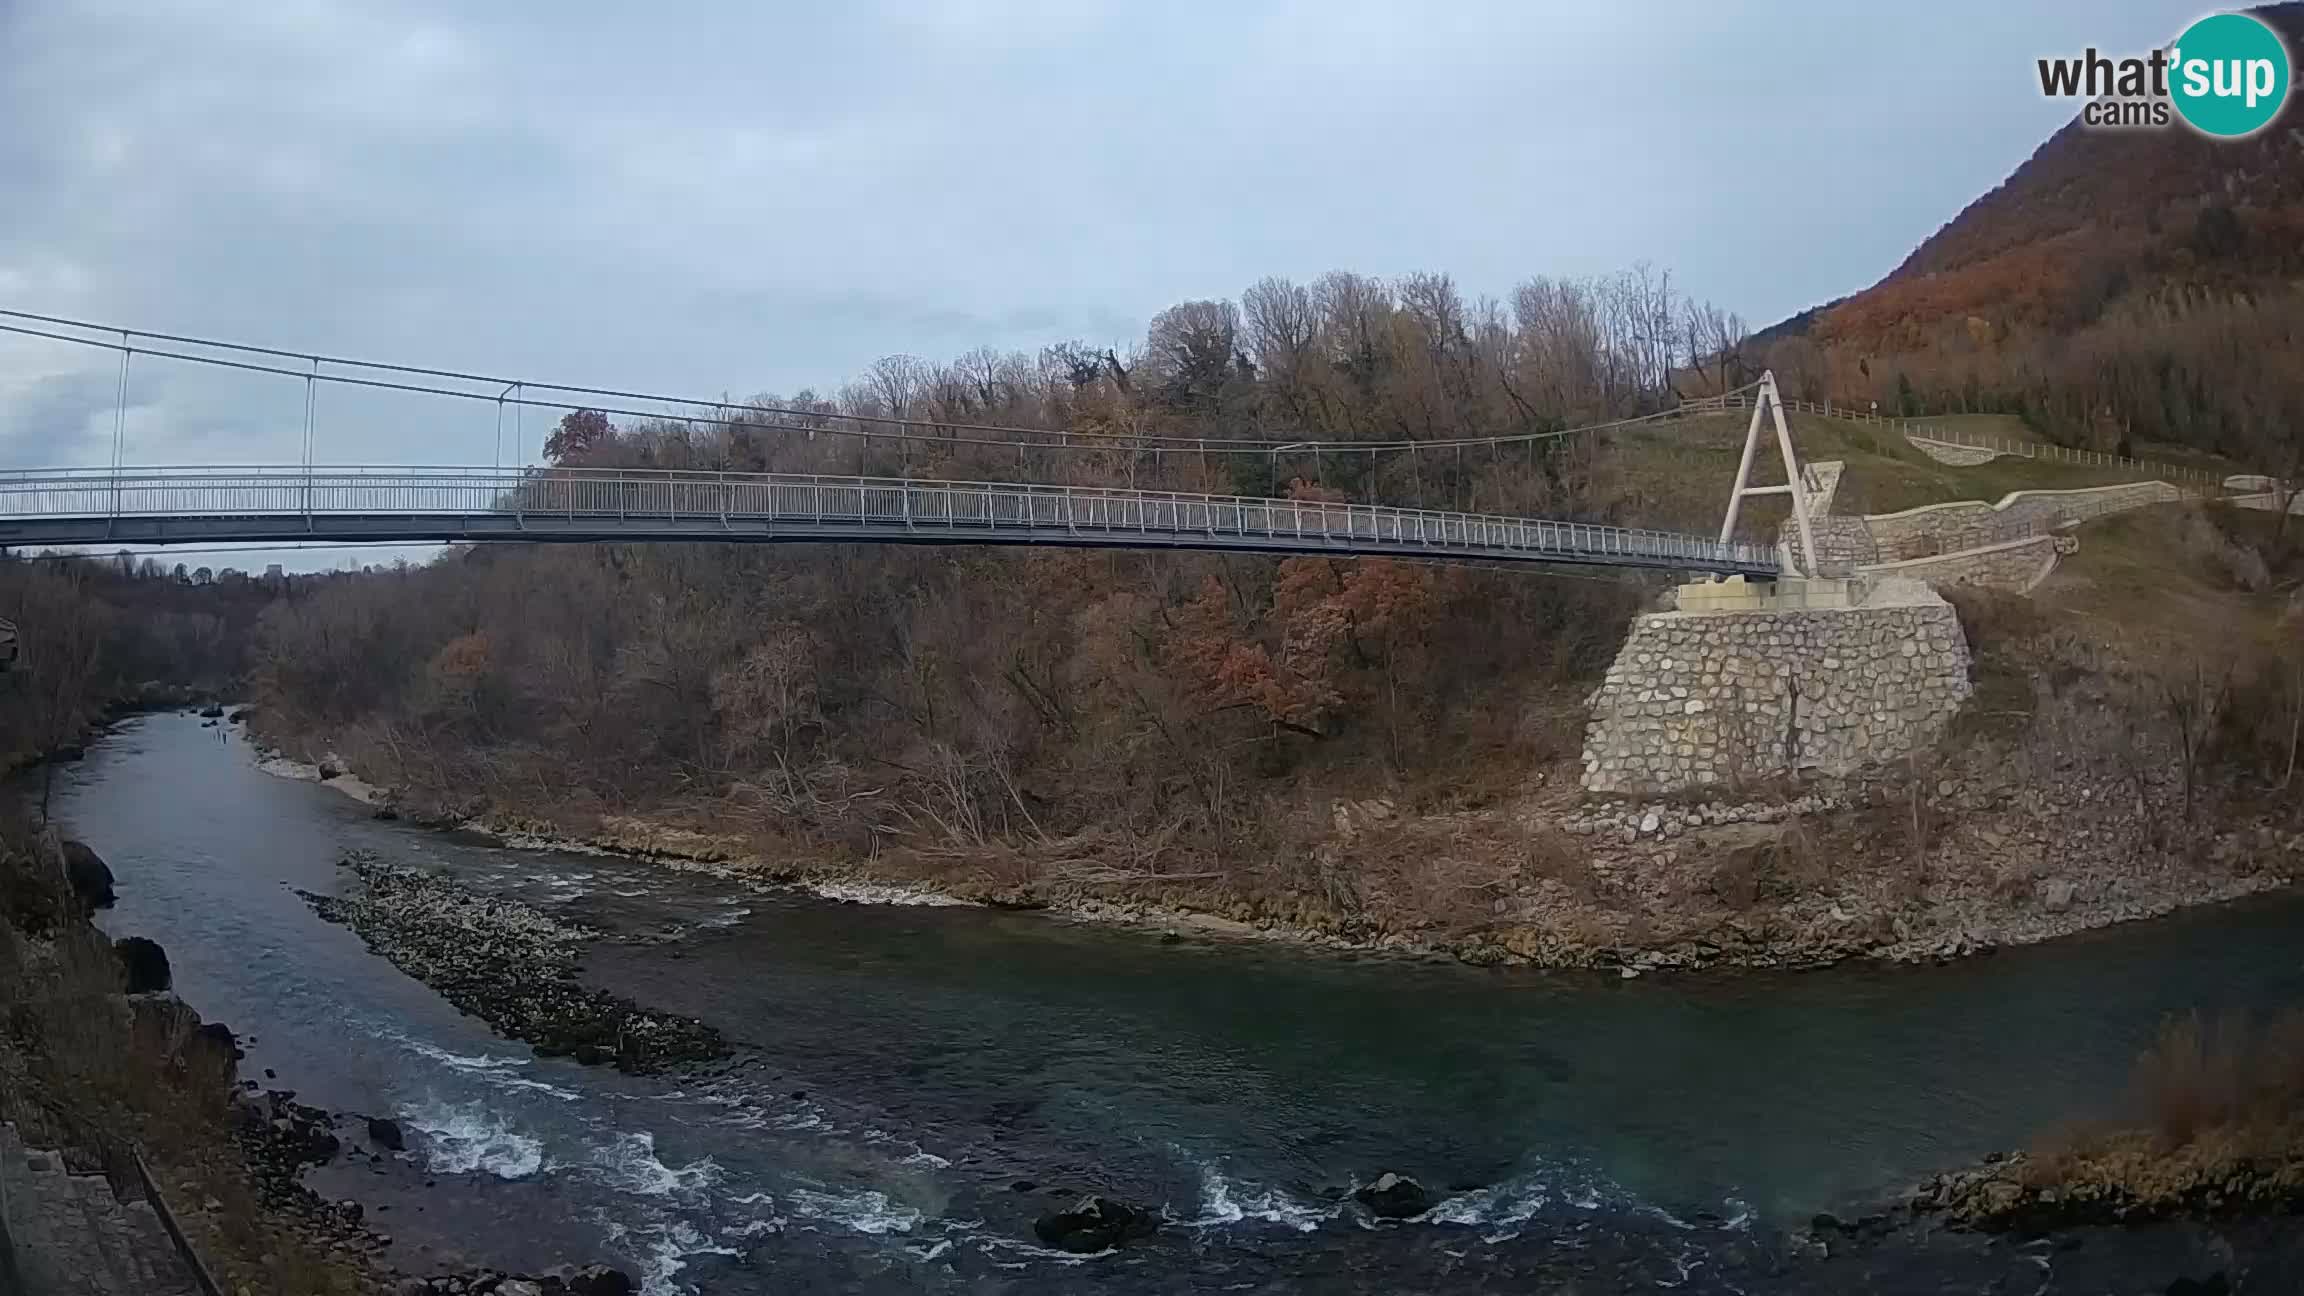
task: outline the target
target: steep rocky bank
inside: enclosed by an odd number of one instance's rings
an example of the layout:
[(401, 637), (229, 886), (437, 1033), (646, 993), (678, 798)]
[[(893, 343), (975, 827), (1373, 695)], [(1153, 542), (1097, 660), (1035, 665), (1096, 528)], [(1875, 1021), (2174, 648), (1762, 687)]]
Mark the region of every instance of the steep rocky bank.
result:
[[(395, 1121), (318, 1109), (238, 1074), (242, 1043), (221, 1023), (207, 1022), (170, 989), (166, 954), (157, 943), (137, 936), (112, 942), (89, 921), (93, 909), (111, 898), (112, 872), (90, 848), (0, 821), (0, 1056), (0, 1116), (38, 1146), (61, 1148), (67, 1167), (133, 1183), (147, 1166), (163, 1203), (227, 1291), (374, 1296), (430, 1292), (522, 1296), (630, 1296), (631, 1278), (605, 1265), (570, 1266), (530, 1276), (481, 1270), (420, 1277), (398, 1271), (384, 1259), (393, 1239), (375, 1227), (356, 1200), (325, 1198), (303, 1182), (307, 1169), (345, 1160), (378, 1164), (403, 1152), (406, 1140)], [(100, 874), (105, 883), (100, 901), (86, 883)]]

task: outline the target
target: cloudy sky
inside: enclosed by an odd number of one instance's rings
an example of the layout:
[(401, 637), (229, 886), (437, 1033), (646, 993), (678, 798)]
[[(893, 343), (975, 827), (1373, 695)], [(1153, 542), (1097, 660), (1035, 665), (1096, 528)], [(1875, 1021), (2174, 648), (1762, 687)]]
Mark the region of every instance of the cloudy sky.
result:
[[(2084, 48), (2141, 49), (2197, 15), (2180, 5), (1956, 0), (1855, 10), (1844, 3), (1356, 3), (1351, 0), (847, 0), (825, 4), (247, 0), (0, 0), (0, 306), (265, 344), (563, 381), (730, 396), (838, 385), (880, 355), (1132, 339), (1156, 310), (1188, 297), (1233, 296), (1262, 274), (1451, 272), (1469, 294), (1506, 292), (1525, 275), (1602, 273), (1646, 258), (1759, 324), (1867, 284), (2026, 156), (2069, 112), (2039, 96), (2032, 59)], [(291, 461), (300, 453), (302, 396), (292, 383), (215, 378), (154, 362), (130, 371), (128, 460)], [(0, 468), (108, 462), (118, 375), (112, 357), (0, 337)], [(346, 400), (321, 411), (319, 458), (341, 462), (490, 462), (493, 412)]]

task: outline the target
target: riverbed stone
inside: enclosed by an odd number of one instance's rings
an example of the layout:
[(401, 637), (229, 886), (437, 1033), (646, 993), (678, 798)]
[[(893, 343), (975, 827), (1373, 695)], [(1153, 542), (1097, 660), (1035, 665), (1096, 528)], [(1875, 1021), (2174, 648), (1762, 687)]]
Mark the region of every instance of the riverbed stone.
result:
[(1420, 1215), (1430, 1208), (1429, 1194), (1417, 1180), (1392, 1172), (1385, 1172), (1372, 1182), (1357, 1189), (1352, 1195), (1379, 1218), (1404, 1219)]
[(166, 953), (158, 943), (143, 937), (128, 937), (115, 941), (114, 950), (120, 964), (124, 992), (131, 995), (165, 992), (172, 988), (172, 973)]
[(1104, 1196), (1092, 1195), (1083, 1198), (1070, 1209), (1043, 1213), (1034, 1224), (1034, 1233), (1048, 1246), (1076, 1254), (1088, 1254), (1111, 1249), (1132, 1238), (1148, 1235), (1155, 1227), (1153, 1217), (1143, 1210)]
[(399, 1123), (392, 1119), (370, 1117), (366, 1123), (369, 1140), (374, 1146), (391, 1151), (399, 1151), (405, 1149), (405, 1136)]
[(623, 1271), (605, 1264), (591, 1264), (577, 1270), (563, 1279), (565, 1290), (572, 1296), (632, 1296), (637, 1289), (635, 1281)]
[(89, 909), (110, 908), (115, 902), (115, 878), (105, 861), (91, 848), (84, 843), (68, 839), (60, 843), (67, 880), (74, 892)]
[(2070, 909), (2075, 899), (2076, 889), (2072, 880), (2051, 877), (2041, 884), (2040, 893), (2042, 907), (2049, 913), (2062, 913)]
[(520, 901), (484, 895), (445, 877), (385, 864), (357, 851), (344, 861), (364, 885), (348, 896), (302, 895), (324, 919), (349, 925), (370, 948), (505, 1034), (528, 1041), (540, 1056), (570, 1056), (637, 1074), (726, 1057), (728, 1047), (714, 1029), (690, 1018), (644, 1010), (629, 1000), (583, 984), (577, 975), (576, 950), (596, 933), (558, 920)]

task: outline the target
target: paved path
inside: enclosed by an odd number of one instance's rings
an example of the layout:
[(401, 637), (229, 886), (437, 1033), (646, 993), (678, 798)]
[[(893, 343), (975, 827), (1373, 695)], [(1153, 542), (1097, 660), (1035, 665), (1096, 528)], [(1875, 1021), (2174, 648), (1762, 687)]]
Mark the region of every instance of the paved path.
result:
[(151, 1206), (144, 1201), (119, 1201), (102, 1175), (71, 1175), (57, 1152), (26, 1148), (13, 1125), (0, 1124), (0, 1216), (16, 1271), (27, 1296), (198, 1296), (198, 1289)]

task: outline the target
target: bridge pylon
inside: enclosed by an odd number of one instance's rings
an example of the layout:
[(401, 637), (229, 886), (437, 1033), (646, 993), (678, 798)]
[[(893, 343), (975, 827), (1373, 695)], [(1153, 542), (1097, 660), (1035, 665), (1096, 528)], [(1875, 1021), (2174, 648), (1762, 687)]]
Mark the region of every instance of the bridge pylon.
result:
[[(1727, 544), (1733, 537), (1743, 501), (1747, 496), (1788, 494), (1801, 543), (1800, 554), (1809, 571), (1802, 573), (1788, 555), (1785, 560), (1786, 575), (1816, 575), (1819, 564), (1810, 518), (1809, 501), (1801, 465), (1790, 434), (1776, 381), (1771, 370), (1763, 372), (1755, 398), (1744, 446), (1720, 533), (1720, 541)], [(1770, 418), (1787, 480), (1782, 486), (1754, 486), (1750, 484), (1755, 457), (1760, 444), (1764, 417)]]

